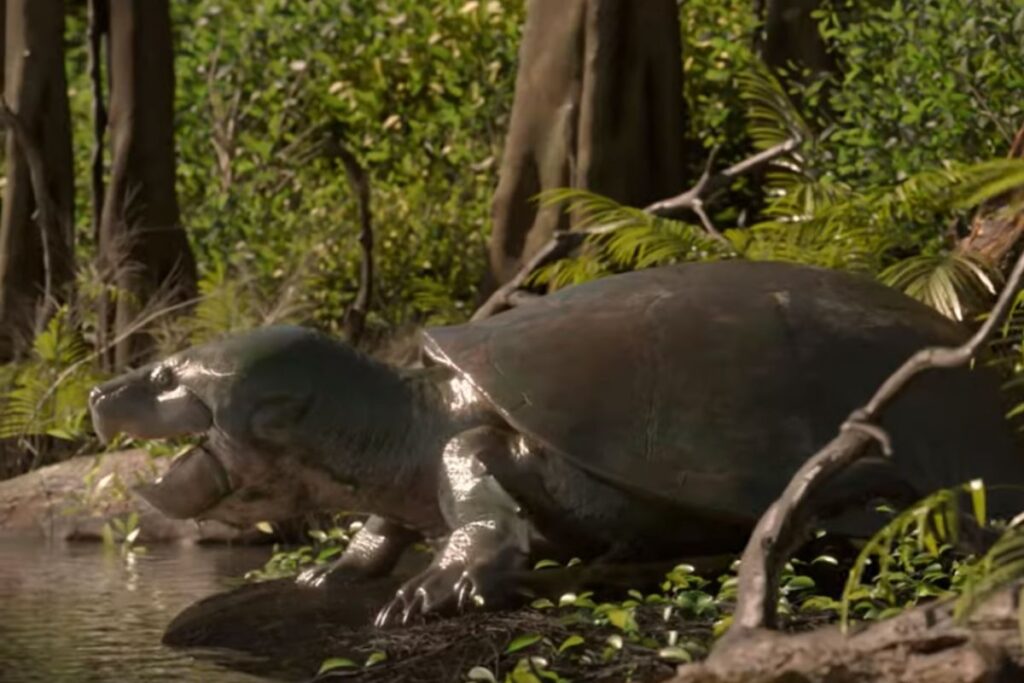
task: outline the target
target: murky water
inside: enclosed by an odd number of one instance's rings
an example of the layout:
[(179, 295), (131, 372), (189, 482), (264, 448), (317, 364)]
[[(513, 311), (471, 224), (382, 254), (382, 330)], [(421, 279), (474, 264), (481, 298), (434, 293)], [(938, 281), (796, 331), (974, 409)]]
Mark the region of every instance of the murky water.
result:
[(224, 683), (249, 683), (268, 680), (225, 669), (209, 661), (160, 645), (164, 628), (177, 613), (195, 600), (237, 585), (243, 573), (264, 563), (270, 551), (265, 548), (227, 547), (151, 546), (146, 554), (126, 557), (99, 544), (0, 543), (0, 682), (7, 683), (86, 683), (170, 681)]

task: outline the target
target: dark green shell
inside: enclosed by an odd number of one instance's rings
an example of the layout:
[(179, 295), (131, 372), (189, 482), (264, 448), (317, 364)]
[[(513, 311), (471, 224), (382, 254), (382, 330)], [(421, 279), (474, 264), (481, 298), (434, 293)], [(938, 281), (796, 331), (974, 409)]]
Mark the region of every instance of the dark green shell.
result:
[[(426, 330), (425, 349), (434, 360), (463, 372), (513, 427), (608, 482), (737, 521), (755, 519), (780, 492), (794, 471), (831, 437), (851, 410), (865, 403), (884, 378), (917, 349), (930, 345), (955, 345), (966, 339), (966, 329), (898, 292), (856, 275), (784, 263), (734, 261), (666, 267), (615, 276), (564, 290), (481, 322)], [(952, 369), (928, 374), (892, 406), (885, 422), (897, 447), (896, 467), (870, 459), (831, 490), (869, 494), (883, 485), (879, 472), (920, 493), (980, 476), (988, 480), (1024, 482), (1024, 461), (1017, 452), (993, 374)]]

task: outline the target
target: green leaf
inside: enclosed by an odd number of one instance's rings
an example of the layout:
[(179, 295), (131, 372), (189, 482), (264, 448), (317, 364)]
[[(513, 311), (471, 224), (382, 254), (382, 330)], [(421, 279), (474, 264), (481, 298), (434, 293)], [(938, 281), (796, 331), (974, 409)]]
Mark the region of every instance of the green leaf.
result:
[(364, 667), (370, 667), (387, 660), (387, 653), (380, 651), (375, 651), (368, 656), (365, 662)]
[(613, 609), (607, 612), (608, 622), (620, 630), (635, 630), (636, 624), (633, 617), (632, 610), (622, 609)]
[(481, 666), (475, 666), (470, 669), (467, 675), (468, 680), (475, 681), (484, 681), (490, 683), (496, 683), (496, 679), (494, 673), (490, 670)]
[(583, 644), (585, 641), (583, 637), (574, 634), (566, 638), (558, 647), (557, 652), (560, 654), (569, 649)]
[(542, 639), (541, 634), (526, 634), (514, 638), (506, 648), (504, 653), (509, 654), (522, 650), (533, 645)]
[(972, 505), (975, 518), (979, 525), (983, 526), (987, 524), (986, 498), (986, 492), (983, 480), (977, 479), (971, 481), (968, 486), (972, 501)]
[(333, 658), (329, 658), (323, 661), (318, 671), (318, 675), (336, 669), (350, 667), (355, 667), (358, 665), (353, 661), (346, 658), (335, 657)]
[(657, 652), (659, 657), (673, 661), (687, 663), (693, 661), (693, 656), (688, 650), (682, 647), (674, 646), (662, 648)]

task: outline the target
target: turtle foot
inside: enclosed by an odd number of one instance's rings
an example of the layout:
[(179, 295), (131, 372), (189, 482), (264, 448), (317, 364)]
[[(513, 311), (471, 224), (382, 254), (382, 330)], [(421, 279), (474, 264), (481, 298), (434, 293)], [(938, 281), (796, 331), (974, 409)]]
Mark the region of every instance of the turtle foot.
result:
[(428, 615), (460, 612), (470, 609), (492, 609), (508, 603), (511, 598), (517, 594), (518, 587), (513, 575), (525, 566), (525, 556), (515, 548), (506, 548), (503, 552), (487, 561), (456, 562), (452, 563), (437, 562), (404, 584), (397, 592), (393, 600), (381, 610), (374, 623), (379, 627), (400, 624), (404, 625)]

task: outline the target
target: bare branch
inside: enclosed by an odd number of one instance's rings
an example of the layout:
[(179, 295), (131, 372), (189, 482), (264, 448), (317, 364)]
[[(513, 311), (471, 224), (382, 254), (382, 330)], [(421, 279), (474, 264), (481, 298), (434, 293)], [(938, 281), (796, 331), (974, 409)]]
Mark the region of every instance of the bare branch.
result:
[(779, 576), (785, 560), (800, 542), (815, 519), (814, 494), (864, 455), (872, 444), (877, 442), (888, 452), (888, 438), (877, 422), (883, 410), (913, 379), (927, 370), (960, 366), (968, 363), (1006, 316), (1014, 301), (1024, 275), (1024, 254), (1022, 252), (987, 321), (960, 347), (930, 347), (915, 353), (883, 383), (865, 406), (851, 413), (835, 438), (812, 457), (798, 470), (782, 494), (760, 519), (745, 549), (740, 566), (737, 604), (728, 638), (733, 641), (752, 630), (775, 626)]
[(566, 231), (562, 230), (555, 233), (551, 240), (535, 253), (527, 263), (517, 272), (515, 276), (492, 294), (482, 306), (471, 316), (471, 321), (478, 321), (489, 317), (511, 307), (514, 293), (525, 284), (527, 279), (535, 272), (541, 268), (566, 256), (589, 236), (590, 231)]
[(692, 188), (674, 197), (656, 202), (643, 209), (654, 215), (665, 217), (674, 217), (686, 211), (696, 211), (695, 206), (700, 204), (704, 198), (743, 175), (754, 172), (776, 159), (796, 149), (802, 141), (797, 138), (792, 138), (756, 154), (714, 175), (710, 174), (710, 167), (715, 155), (713, 151), (703, 175)]
[(355, 157), (339, 140), (336, 151), (345, 167), (347, 178), (359, 205), (360, 217), (360, 234), (359, 241), (362, 251), (358, 292), (352, 305), (346, 310), (344, 323), (349, 342), (353, 345), (357, 344), (364, 331), (365, 323), (373, 292), (374, 265), (373, 258), (374, 237), (373, 232), (371, 206), (371, 194), (368, 174)]

